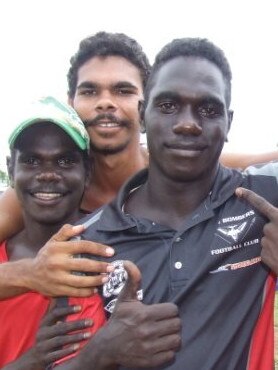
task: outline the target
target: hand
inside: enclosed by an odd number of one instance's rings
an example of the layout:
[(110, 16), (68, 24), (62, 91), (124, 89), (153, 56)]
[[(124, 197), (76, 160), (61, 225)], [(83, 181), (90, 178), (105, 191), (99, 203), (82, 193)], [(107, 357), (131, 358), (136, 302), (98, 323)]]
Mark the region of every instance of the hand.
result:
[(261, 256), (263, 262), (277, 275), (278, 273), (278, 209), (272, 205), (262, 197), (258, 195), (252, 191), (244, 188), (236, 188), (236, 194), (237, 196), (244, 199), (253, 206), (264, 216), (268, 218), (269, 222), (264, 226), (263, 231), (264, 235), (261, 240), (262, 249)]
[[(36, 338), (36, 342), (33, 347), (18, 359), (6, 366), (3, 370), (19, 370), (23, 369), (34, 370), (44, 370), (47, 366), (76, 352), (79, 348), (79, 343), (89, 338), (92, 334), (85, 328), (92, 326), (93, 322), (89, 319), (67, 322), (61, 321), (69, 315), (75, 313), (81, 310), (81, 306), (68, 306), (66, 307), (56, 307), (52, 309), (46, 314), (41, 323)], [(75, 331), (79, 331), (82, 330), (82, 332), (74, 333)]]
[(77, 357), (85, 359), (84, 362), (76, 362), (76, 368), (89, 369), (93, 360), (96, 369), (113, 369), (118, 365), (132, 368), (161, 366), (166, 363), (174, 359), (175, 353), (179, 349), (181, 342), (180, 334), (181, 326), (181, 321), (178, 316), (178, 310), (176, 305), (171, 303), (166, 303), (146, 305), (137, 300), (137, 291), (139, 287), (141, 279), (141, 273), (133, 263), (125, 261), (124, 265), (129, 277), (124, 288), (119, 296), (113, 313), (105, 326), (99, 330)]
[[(37, 291), (46, 296), (63, 296), (84, 297), (89, 296), (95, 292), (95, 287), (100, 285), (107, 281), (107, 277), (102, 274), (112, 271), (114, 267), (107, 263), (93, 260), (86, 258), (73, 258), (73, 254), (88, 253), (101, 256), (111, 256), (114, 252), (112, 248), (101, 244), (83, 240), (68, 240), (84, 231), (82, 225), (76, 226), (64, 225), (39, 251), (36, 257), (29, 261), (30, 266), (23, 276), (23, 285), (29, 289)], [(73, 274), (73, 271), (80, 271), (84, 272), (97, 273), (95, 276), (81, 276)]]

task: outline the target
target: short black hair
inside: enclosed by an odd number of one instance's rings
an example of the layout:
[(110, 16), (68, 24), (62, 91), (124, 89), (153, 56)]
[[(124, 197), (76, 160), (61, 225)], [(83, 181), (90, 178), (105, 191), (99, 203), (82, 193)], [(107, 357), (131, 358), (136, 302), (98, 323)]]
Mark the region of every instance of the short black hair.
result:
[(152, 88), (154, 77), (161, 66), (170, 60), (180, 56), (189, 57), (197, 57), (208, 60), (217, 66), (222, 73), (226, 84), (226, 101), (228, 108), (231, 101), (231, 86), (232, 74), (229, 63), (222, 49), (221, 49), (208, 40), (203, 38), (182, 38), (180, 39), (175, 39), (163, 47), (156, 57), (151, 72), (145, 91), (145, 100), (148, 101), (150, 89)]
[(151, 66), (147, 57), (139, 43), (137, 41), (122, 33), (115, 33), (99, 32), (94, 35), (87, 37), (80, 42), (78, 51), (71, 57), (70, 62), (71, 65), (67, 75), (68, 83), (68, 97), (73, 98), (76, 92), (78, 71), (80, 67), (90, 59), (98, 56), (102, 57), (115, 56), (123, 57), (138, 68), (142, 79), (143, 87), (145, 87), (150, 71)]

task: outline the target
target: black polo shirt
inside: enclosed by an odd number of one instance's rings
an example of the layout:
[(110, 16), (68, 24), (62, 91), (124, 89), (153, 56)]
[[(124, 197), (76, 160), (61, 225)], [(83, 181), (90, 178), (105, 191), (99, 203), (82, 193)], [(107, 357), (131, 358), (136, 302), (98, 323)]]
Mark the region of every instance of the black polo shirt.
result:
[[(137, 296), (145, 303), (172, 302), (177, 303), (182, 321), (182, 347), (176, 356), (175, 362), (163, 368), (174, 370), (241, 370), (245, 369), (270, 370), (269, 363), (273, 355), (270, 335), (262, 339), (264, 329), (269, 329), (273, 312), (273, 301), (275, 281), (269, 270), (260, 260), (262, 229), (267, 220), (245, 201), (236, 197), (234, 192), (238, 185), (253, 190), (276, 206), (278, 205), (277, 178), (270, 176), (244, 174), (220, 166), (212, 189), (204, 201), (190, 216), (186, 217), (180, 232), (144, 219), (139, 219), (123, 212), (123, 205), (130, 191), (144, 183), (147, 177), (147, 170), (140, 172), (123, 187), (115, 201), (104, 207), (84, 233), (82, 238), (110, 245), (116, 250), (115, 256), (105, 260), (114, 261), (117, 267), (109, 282), (103, 288), (106, 312), (111, 312), (118, 294), (122, 287), (126, 278), (120, 262), (127, 259), (133, 261), (142, 272), (142, 286)], [(264, 366), (257, 365), (252, 348), (253, 343), (257, 343), (262, 353)], [(257, 331), (263, 313), (266, 319)], [(266, 307), (266, 298), (271, 300), (270, 306), (272, 310)], [(89, 224), (93, 216), (88, 216), (85, 221)]]

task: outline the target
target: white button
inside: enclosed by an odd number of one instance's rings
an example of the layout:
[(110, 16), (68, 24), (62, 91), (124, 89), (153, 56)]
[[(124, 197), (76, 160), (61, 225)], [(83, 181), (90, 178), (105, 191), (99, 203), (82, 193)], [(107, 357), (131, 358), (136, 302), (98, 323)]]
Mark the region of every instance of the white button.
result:
[(155, 226), (157, 224), (154, 222), (152, 222), (152, 225)]
[(181, 237), (177, 237), (175, 241), (175, 242), (179, 242), (183, 239)]
[(175, 263), (175, 268), (177, 269), (181, 269), (182, 267), (182, 263), (178, 261), (178, 262)]

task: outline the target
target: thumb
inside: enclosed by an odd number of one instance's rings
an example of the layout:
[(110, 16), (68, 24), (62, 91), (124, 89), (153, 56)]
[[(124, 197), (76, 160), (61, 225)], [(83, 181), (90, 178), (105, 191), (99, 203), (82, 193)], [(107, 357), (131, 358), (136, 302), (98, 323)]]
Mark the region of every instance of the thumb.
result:
[(141, 281), (141, 273), (137, 266), (132, 262), (130, 261), (124, 261), (123, 264), (124, 268), (128, 274), (128, 278), (126, 282), (124, 287), (119, 295), (117, 302), (118, 303), (125, 301), (133, 300), (137, 300), (137, 292), (139, 289)]
[(84, 231), (84, 227), (83, 225), (79, 225), (73, 226), (69, 224), (65, 224), (60, 228), (58, 232), (51, 237), (50, 241), (58, 241), (56, 242), (66, 241), (78, 235)]

